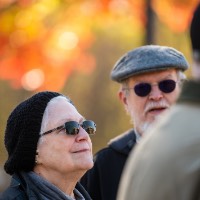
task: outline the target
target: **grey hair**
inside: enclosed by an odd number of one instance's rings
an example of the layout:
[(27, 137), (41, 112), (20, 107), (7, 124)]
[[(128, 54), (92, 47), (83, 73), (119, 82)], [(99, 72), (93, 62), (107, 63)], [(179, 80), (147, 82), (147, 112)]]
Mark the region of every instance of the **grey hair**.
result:
[[(41, 136), (42, 134), (42, 133), (46, 131), (47, 126), (49, 122), (49, 113), (50, 105), (51, 105), (58, 102), (60, 99), (64, 99), (66, 100), (74, 106), (72, 102), (68, 97), (64, 96), (58, 96), (53, 98), (48, 102), (48, 103), (44, 112), (41, 125), (40, 134)], [(42, 138), (44, 137), (40, 137), (39, 142), (44, 140)]]
[[(183, 71), (179, 69), (177, 69), (177, 76), (179, 84), (178, 83), (179, 87), (182, 87), (184, 81), (188, 79), (187, 78)], [(126, 79), (125, 80), (121, 82), (121, 90), (123, 90), (123, 88), (127, 88), (128, 86), (129, 79), (130, 78)], [(128, 96), (130, 92), (129, 90), (124, 90), (126, 96)]]
[(183, 83), (186, 79), (187, 81), (187, 78), (183, 71), (181, 70), (177, 70), (177, 74), (178, 82), (180, 84), (178, 84), (181, 89), (183, 84)]

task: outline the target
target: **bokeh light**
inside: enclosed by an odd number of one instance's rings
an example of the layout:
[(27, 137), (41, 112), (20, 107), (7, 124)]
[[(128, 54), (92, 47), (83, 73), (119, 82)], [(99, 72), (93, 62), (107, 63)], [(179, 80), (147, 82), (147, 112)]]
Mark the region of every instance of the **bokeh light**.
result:
[(69, 50), (75, 48), (77, 46), (78, 42), (78, 38), (76, 34), (72, 32), (63, 32), (59, 35), (58, 40), (58, 46), (63, 49)]
[(26, 72), (22, 78), (22, 85), (25, 90), (32, 91), (38, 89), (42, 85), (44, 81), (44, 76), (45, 78), (43, 71), (40, 69), (34, 69), (30, 71)]

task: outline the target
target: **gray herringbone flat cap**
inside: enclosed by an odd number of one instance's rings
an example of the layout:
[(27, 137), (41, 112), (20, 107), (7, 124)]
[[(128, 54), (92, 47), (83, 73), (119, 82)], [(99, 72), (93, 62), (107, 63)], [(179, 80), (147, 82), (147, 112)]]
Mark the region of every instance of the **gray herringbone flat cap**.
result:
[(135, 49), (127, 53), (118, 60), (114, 66), (111, 72), (111, 79), (118, 82), (122, 82), (124, 80), (132, 76), (139, 74), (156, 71), (160, 70), (164, 70), (172, 68), (176, 68), (185, 71), (189, 66), (187, 61), (182, 53), (173, 48), (165, 46), (153, 45), (147, 45)]

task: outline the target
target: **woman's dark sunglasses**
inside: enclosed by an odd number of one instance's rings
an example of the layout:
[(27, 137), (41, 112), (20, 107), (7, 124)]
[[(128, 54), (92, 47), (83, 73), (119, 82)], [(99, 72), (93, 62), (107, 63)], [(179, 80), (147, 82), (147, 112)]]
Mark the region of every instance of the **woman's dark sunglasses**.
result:
[(169, 79), (170, 80), (165, 80), (161, 81), (157, 84), (144, 83), (140, 83), (134, 86), (136, 87), (132, 88), (123, 88), (123, 90), (127, 90), (134, 89), (136, 95), (141, 96), (139, 97), (144, 97), (148, 95), (151, 91), (153, 85), (158, 85), (158, 86), (160, 90), (161, 91), (165, 93), (169, 93), (173, 92), (176, 87), (176, 84), (177, 82), (173, 80)]
[(79, 124), (79, 123), (75, 121), (71, 121), (67, 122), (63, 125), (53, 129), (45, 132), (40, 135), (45, 135), (54, 131), (59, 130), (65, 129), (66, 130), (66, 134), (71, 135), (75, 135), (79, 133), (80, 126), (90, 135), (92, 135), (96, 133), (96, 125), (93, 121), (89, 120), (85, 120), (87, 121), (83, 121), (82, 124)]

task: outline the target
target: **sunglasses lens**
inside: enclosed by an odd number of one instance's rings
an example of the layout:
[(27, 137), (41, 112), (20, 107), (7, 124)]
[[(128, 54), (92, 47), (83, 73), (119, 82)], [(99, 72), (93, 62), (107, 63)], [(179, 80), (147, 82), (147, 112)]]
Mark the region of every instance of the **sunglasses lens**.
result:
[(81, 125), (84, 130), (90, 135), (92, 135), (96, 133), (96, 125), (93, 121), (89, 120), (87, 120), (83, 122), (82, 125)]
[(174, 90), (176, 86), (176, 82), (173, 80), (163, 80), (165, 81), (161, 81), (159, 84), (159, 88), (162, 92), (167, 93), (171, 93), (173, 90), (174, 92)]
[(66, 133), (70, 135), (75, 135), (79, 133), (79, 124), (75, 121), (69, 121), (71, 122), (66, 122), (65, 125)]
[(145, 97), (146, 96), (150, 93), (151, 89), (151, 85), (148, 83), (139, 83), (141, 84), (137, 84), (134, 88), (134, 90), (136, 94), (137, 95), (141, 97)]

